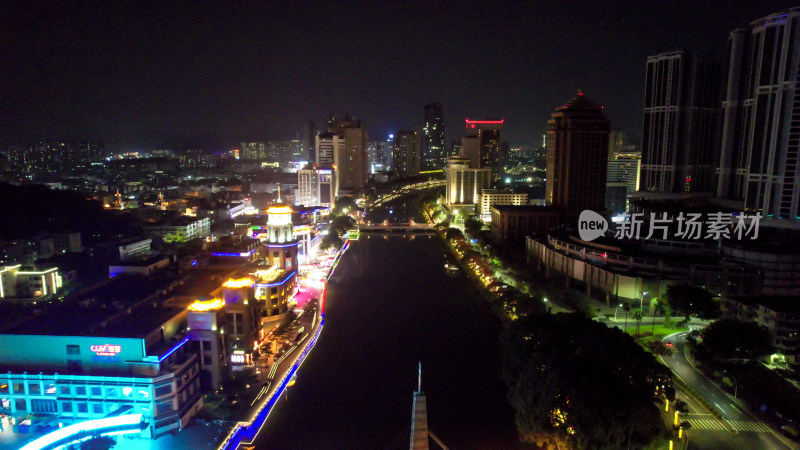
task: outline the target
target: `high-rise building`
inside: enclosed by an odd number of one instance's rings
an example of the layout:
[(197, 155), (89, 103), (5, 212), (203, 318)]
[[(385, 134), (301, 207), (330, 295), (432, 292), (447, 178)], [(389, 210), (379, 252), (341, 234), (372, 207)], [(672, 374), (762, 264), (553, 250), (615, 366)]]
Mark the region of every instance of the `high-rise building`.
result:
[(648, 57), (646, 73), (643, 135), (642, 148), (642, 190), (661, 192), (696, 192), (713, 190), (718, 145), (721, 92), (721, 64), (691, 52), (677, 51)]
[(629, 199), (635, 191), (639, 191), (640, 177), (641, 157), (635, 154), (616, 153), (616, 156), (608, 160), (607, 171), (607, 183), (618, 182), (625, 182), (627, 187), (626, 192)]
[(315, 147), (316, 143), (316, 137), (317, 133), (314, 121), (310, 121), (306, 123), (305, 136), (305, 147), (308, 154), (308, 161), (312, 163), (316, 160), (316, 151)]
[(614, 158), (616, 152), (617, 153), (622, 152), (626, 144), (626, 136), (625, 132), (619, 129), (612, 129), (609, 135), (609, 159)]
[[(504, 119), (488, 120), (475, 120), (465, 119), (467, 138), (477, 138), (479, 147), (478, 152), (477, 167), (482, 168), (492, 168), (492, 182), (495, 183), (499, 181), (501, 174), (501, 129)], [(472, 151), (471, 147), (467, 149), (463, 147), (465, 141), (462, 140), (462, 153), (466, 157), (465, 151)], [(469, 141), (469, 146), (473, 145), (472, 141)]]
[(316, 136), (316, 162), (319, 168), (330, 169), (335, 169), (334, 177), (337, 188), (337, 194), (350, 194), (360, 188), (366, 181), (368, 177), (367, 152), (367, 132), (361, 121), (346, 115), (344, 121), (338, 121), (332, 114), (328, 120), (328, 128), (327, 133), (322, 133)]
[(734, 30), (729, 37), (730, 58), (725, 99), (723, 103), (724, 119), (717, 196), (741, 202), (745, 210), (777, 219), (800, 219), (800, 6), (753, 21), (747, 28)]
[(473, 213), (475, 212), (475, 206), (478, 201), (483, 189), (490, 187), (491, 179), (491, 168), (471, 168), (469, 159), (462, 156), (450, 156), (447, 161), (447, 165), (445, 169), (446, 189), (446, 204), (450, 207), (457, 206), (466, 206), (471, 208)]
[(393, 169), (399, 177), (406, 177), (419, 174), (421, 165), (420, 150), (420, 137), (418, 131), (409, 131), (401, 130), (394, 133), (392, 149), (393, 161)]
[(608, 149), (609, 121), (602, 107), (586, 98), (580, 90), (578, 95), (554, 111), (548, 123), (547, 136), (547, 175), (545, 196), (547, 205), (570, 211), (579, 211), (585, 209), (600, 211), (604, 210), (606, 185), (606, 173), (608, 157)]
[(367, 144), (367, 132), (360, 121), (351, 123), (341, 129), (345, 140), (344, 151), (336, 161), (337, 171), (339, 178), (339, 190), (353, 192), (361, 188), (368, 179)]
[(336, 158), (336, 154), (342, 151), (344, 146), (344, 141), (337, 133), (321, 133), (315, 136), (316, 160), (316, 164), (321, 168), (331, 168), (334, 166)]
[(460, 144), (460, 156), (463, 156), (469, 159), (471, 167), (476, 168), (480, 168), (480, 138), (475, 134), (470, 134), (470, 135), (463, 137)]
[(394, 134), (389, 134), (385, 140), (378, 142), (378, 146), (377, 151), (378, 158), (381, 162), (383, 169), (381, 170), (390, 170), (393, 166), (393, 148)]
[(450, 144), (448, 153), (448, 157), (453, 156), (461, 156), (462, 154), (462, 141), (451, 141)]
[(434, 170), (443, 168), (446, 153), (443, 115), (441, 103), (430, 103), (424, 107), (424, 124), (422, 136), (421, 157), (421, 166), (423, 170)]
[(93, 163), (102, 163), (104, 155), (103, 143), (97, 141), (87, 140), (67, 141), (43, 140), (38, 141), (36, 145), (12, 149), (9, 153), (9, 165), (14, 172), (30, 175), (34, 175), (89, 168)]

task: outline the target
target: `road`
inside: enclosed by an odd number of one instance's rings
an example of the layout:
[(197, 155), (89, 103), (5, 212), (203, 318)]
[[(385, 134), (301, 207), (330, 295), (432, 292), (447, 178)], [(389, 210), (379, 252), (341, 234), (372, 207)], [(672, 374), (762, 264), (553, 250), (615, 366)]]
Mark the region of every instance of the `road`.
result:
[(696, 403), (690, 401), (690, 413), (683, 418), (693, 425), (689, 432), (691, 448), (701, 449), (742, 448), (785, 450), (797, 448), (788, 444), (789, 440), (782, 441), (776, 432), (749, 413), (746, 409), (697, 370), (687, 358), (685, 341), (688, 331), (667, 336), (664, 341), (674, 344), (675, 352), (670, 356), (662, 357), (663, 361), (672, 371), (677, 376), (698, 393), (706, 403), (716, 410), (723, 420), (719, 420), (703, 409)]

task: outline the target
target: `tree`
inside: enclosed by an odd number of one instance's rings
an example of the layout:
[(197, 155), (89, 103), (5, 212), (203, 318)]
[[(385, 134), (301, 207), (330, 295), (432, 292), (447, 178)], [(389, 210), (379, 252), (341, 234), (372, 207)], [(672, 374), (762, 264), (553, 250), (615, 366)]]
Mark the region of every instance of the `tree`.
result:
[(701, 353), (726, 359), (738, 358), (749, 359), (758, 359), (773, 352), (771, 333), (765, 328), (753, 322), (745, 322), (733, 319), (722, 319), (711, 324), (702, 331)]
[(331, 248), (337, 249), (341, 249), (344, 243), (342, 239), (335, 233), (329, 232), (327, 235), (323, 236), (322, 240), (320, 241), (319, 248), (322, 252)]
[(515, 419), (522, 442), (567, 441), (570, 448), (642, 448), (664, 430), (658, 408), (654, 403), (656, 386), (670, 385), (669, 370), (618, 329), (609, 328), (582, 314), (531, 315), (512, 322), (503, 334), (503, 363), (502, 377), (509, 387), (509, 398), (515, 410)]
[(636, 335), (638, 336), (640, 333), (640, 324), (644, 316), (644, 313), (642, 309), (638, 308), (633, 310), (631, 314), (637, 324), (637, 328)]
[(358, 223), (352, 217), (348, 216), (337, 216), (330, 221), (328, 229), (329, 233), (334, 232), (340, 235), (347, 231), (356, 227)]
[(463, 238), (463, 234), (459, 229), (455, 228), (449, 228), (446, 233), (445, 237), (449, 240), (455, 239), (460, 237)]
[(358, 208), (357, 204), (353, 198), (349, 196), (345, 196), (336, 199), (336, 203), (331, 213), (336, 216), (344, 215), (354, 213)]
[(715, 301), (709, 292), (704, 289), (691, 286), (670, 285), (667, 289), (667, 299), (672, 309), (684, 313), (687, 319), (692, 315), (695, 315), (706, 320), (718, 318), (720, 314), (719, 304)]
[(664, 313), (664, 326), (667, 328), (672, 328), (674, 324), (672, 317), (672, 310), (671, 306), (667, 303), (661, 302), (661, 307)]
[(479, 236), (483, 226), (483, 224), (481, 220), (475, 217), (470, 217), (465, 220), (464, 225), (466, 231), (468, 235), (474, 238), (480, 237)]

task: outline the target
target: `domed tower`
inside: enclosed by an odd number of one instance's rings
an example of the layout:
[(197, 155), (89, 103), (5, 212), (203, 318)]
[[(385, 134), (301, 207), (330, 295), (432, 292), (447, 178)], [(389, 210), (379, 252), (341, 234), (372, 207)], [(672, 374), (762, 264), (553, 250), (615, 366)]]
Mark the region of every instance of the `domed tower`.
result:
[(292, 212), (292, 208), (284, 204), (279, 203), (268, 208), (267, 212), (268, 216), (267, 227), (267, 239), (264, 245), (267, 250), (267, 259), (271, 265), (273, 265), (282, 270), (296, 270), (297, 265), (298, 242), (294, 237), (293, 233)]
[(605, 210), (606, 172), (608, 161), (608, 149), (610, 124), (603, 107), (591, 101), (579, 90), (578, 95), (552, 112), (547, 129), (547, 163), (546, 200), (548, 206), (552, 206), (568, 211), (577, 211), (589, 209), (599, 212)]

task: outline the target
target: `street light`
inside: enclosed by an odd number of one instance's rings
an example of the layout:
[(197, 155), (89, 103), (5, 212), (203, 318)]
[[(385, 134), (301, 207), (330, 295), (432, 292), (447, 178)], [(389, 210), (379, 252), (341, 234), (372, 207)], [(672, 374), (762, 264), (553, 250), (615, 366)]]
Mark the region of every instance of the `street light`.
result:
[(619, 308), (623, 307), (622, 306), (621, 302), (619, 305), (618, 303), (618, 307), (615, 310), (615, 323), (617, 320), (617, 315)]
[(640, 299), (640, 309), (643, 310), (643, 300), (644, 296), (648, 294), (648, 292), (647, 291), (643, 291), (641, 296)]

